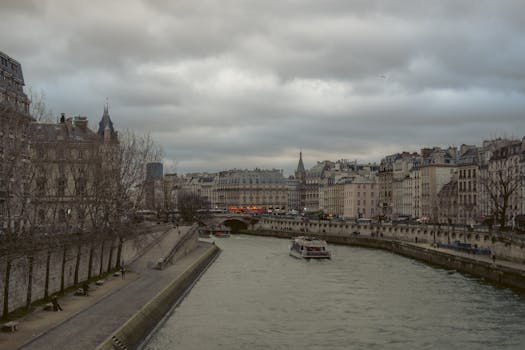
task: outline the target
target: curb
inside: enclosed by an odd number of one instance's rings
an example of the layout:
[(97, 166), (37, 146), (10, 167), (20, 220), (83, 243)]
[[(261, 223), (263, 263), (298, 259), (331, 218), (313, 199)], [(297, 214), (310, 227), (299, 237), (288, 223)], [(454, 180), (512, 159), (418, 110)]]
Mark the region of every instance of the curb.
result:
[(136, 348), (146, 340), (148, 336), (159, 324), (173, 308), (176, 304), (180, 302), (202, 274), (221, 251), (216, 245), (211, 245), (206, 251), (182, 273), (162, 290), (151, 300), (138, 311), (118, 329), (96, 348), (96, 350), (110, 350), (114, 348), (115, 340), (118, 340), (119, 348)]

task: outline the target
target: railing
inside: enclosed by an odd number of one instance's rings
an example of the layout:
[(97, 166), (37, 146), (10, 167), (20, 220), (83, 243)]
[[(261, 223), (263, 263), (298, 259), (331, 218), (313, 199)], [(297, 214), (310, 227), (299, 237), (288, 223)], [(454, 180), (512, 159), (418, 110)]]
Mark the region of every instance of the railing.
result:
[(198, 235), (198, 224), (193, 224), (190, 228), (179, 240), (164, 259), (162, 259), (158, 262), (157, 267), (158, 269), (162, 270), (168, 265), (166, 264), (171, 264), (174, 257), (181, 247), (183, 247), (186, 242)]

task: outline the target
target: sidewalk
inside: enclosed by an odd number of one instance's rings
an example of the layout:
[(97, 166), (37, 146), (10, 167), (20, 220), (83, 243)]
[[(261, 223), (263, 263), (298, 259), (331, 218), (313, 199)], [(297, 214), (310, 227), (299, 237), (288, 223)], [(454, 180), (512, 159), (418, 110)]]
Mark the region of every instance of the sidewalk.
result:
[(451, 255), (463, 257), (469, 259), (486, 262), (486, 263), (493, 264), (496, 266), (501, 266), (510, 268), (518, 270), (525, 272), (525, 264), (506, 260), (496, 258), (495, 264), (492, 259), (491, 256), (487, 255), (471, 254), (454, 250), (452, 249), (434, 247), (430, 244), (426, 243), (412, 243), (404, 242), (412, 245), (428, 249), (446, 253)]
[[(107, 324), (104, 329), (104, 320), (112, 319), (125, 320), (127, 315), (132, 313), (135, 309), (125, 307), (123, 311), (111, 305), (118, 305), (117, 299), (125, 302), (128, 297), (135, 300), (128, 300), (130, 305), (141, 305), (146, 302), (149, 294), (140, 290), (148, 290), (157, 291), (156, 284), (151, 282), (152, 276), (163, 273), (154, 268), (159, 259), (166, 256), (182, 235), (190, 227), (182, 227), (178, 229), (172, 229), (158, 242), (152, 246), (128, 267), (124, 279), (120, 276), (111, 276), (107, 278), (102, 286), (90, 285), (90, 291), (88, 296), (76, 296), (71, 294), (58, 299), (63, 311), (44, 311), (42, 307), (18, 320), (18, 331), (11, 333), (0, 332), (0, 349), (79, 349), (94, 348), (117, 328), (120, 322), (114, 322), (114, 328)], [(177, 270), (174, 265), (167, 268), (161, 281), (166, 281)], [(83, 319), (89, 319), (88, 323), (77, 321)], [(125, 293), (131, 289), (135, 292)], [(100, 312), (93, 312), (97, 308)]]

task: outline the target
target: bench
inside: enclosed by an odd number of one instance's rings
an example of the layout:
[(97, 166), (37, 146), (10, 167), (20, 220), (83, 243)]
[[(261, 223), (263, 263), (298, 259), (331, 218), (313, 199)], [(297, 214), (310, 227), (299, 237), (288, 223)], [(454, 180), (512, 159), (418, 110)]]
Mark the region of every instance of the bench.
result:
[(79, 288), (74, 292), (75, 296), (86, 296), (88, 295), (87, 291), (83, 288)]
[(2, 325), (2, 331), (7, 332), (13, 332), (17, 331), (18, 322), (16, 321), (11, 321)]
[(118, 277), (121, 276), (121, 272), (118, 271), (113, 274), (114, 277)]
[(46, 305), (45, 303), (43, 310), (46, 311), (54, 311), (54, 308), (52, 303), (47, 303)]
[(98, 280), (94, 283), (98, 286), (101, 286), (106, 282), (102, 279)]

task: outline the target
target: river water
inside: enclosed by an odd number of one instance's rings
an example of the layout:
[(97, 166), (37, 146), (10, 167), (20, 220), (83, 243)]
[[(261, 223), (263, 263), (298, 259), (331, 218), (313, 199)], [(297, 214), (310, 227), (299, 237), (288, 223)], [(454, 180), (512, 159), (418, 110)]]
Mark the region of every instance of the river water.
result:
[(384, 251), (353, 247), (330, 245), (333, 255), (332, 261), (307, 261), (296, 259), (288, 255), (288, 240), (240, 235), (216, 240), (223, 252), (144, 348), (151, 350), (184, 349), (440, 349), (525, 349), (525, 297), (512, 291), (484, 283), (480, 280), (434, 267)]

